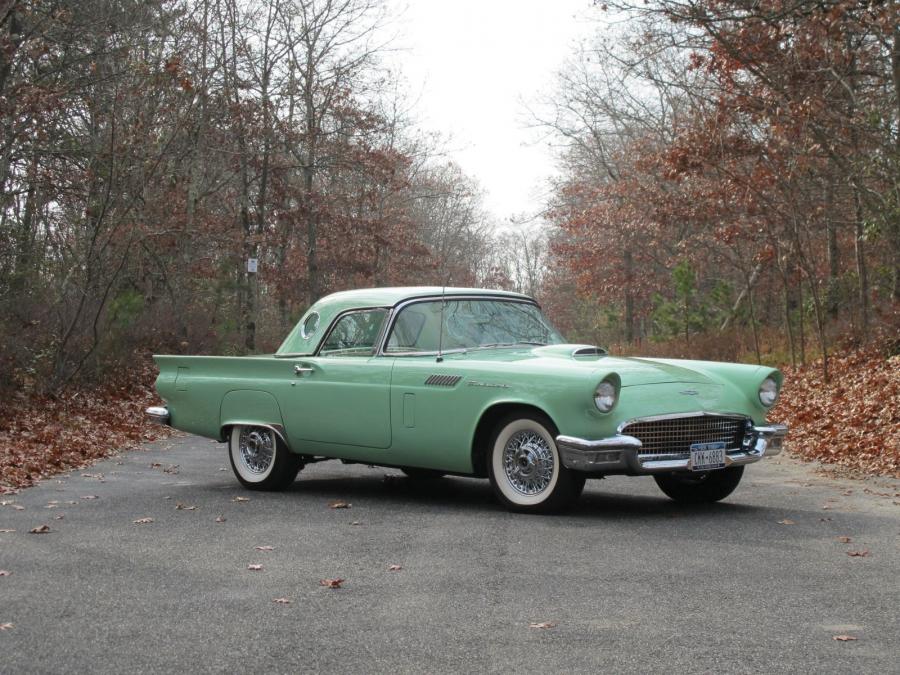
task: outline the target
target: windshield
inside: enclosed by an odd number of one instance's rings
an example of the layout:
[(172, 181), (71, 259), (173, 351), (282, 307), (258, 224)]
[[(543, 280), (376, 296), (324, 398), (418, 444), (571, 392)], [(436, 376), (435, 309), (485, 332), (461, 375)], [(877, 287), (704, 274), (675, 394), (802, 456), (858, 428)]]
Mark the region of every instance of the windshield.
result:
[[(387, 353), (436, 352), (440, 349), (447, 351), (507, 346), (560, 344), (565, 341), (541, 313), (536, 305), (524, 302), (481, 299), (450, 299), (443, 302), (439, 300), (415, 303), (407, 306), (401, 310), (394, 324), (385, 351)], [(443, 329), (441, 332), (441, 317), (443, 313)]]

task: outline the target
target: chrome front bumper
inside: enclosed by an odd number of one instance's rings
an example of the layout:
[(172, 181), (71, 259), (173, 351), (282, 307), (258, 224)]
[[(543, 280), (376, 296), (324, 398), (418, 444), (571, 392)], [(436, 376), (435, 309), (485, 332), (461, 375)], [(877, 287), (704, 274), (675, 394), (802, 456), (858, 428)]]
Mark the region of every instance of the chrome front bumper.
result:
[(146, 409), (145, 414), (154, 422), (163, 425), (168, 425), (170, 417), (168, 409), (165, 407), (160, 407), (154, 406)]
[[(557, 436), (556, 441), (563, 465), (569, 469), (597, 473), (649, 474), (672, 471), (690, 470), (690, 457), (683, 454), (670, 455), (660, 454), (640, 455), (641, 441), (633, 436), (618, 434), (612, 437), (596, 440), (589, 440), (563, 435)], [(762, 458), (779, 454), (788, 431), (787, 426), (782, 424), (749, 427), (741, 447), (726, 450), (726, 467), (754, 463)]]

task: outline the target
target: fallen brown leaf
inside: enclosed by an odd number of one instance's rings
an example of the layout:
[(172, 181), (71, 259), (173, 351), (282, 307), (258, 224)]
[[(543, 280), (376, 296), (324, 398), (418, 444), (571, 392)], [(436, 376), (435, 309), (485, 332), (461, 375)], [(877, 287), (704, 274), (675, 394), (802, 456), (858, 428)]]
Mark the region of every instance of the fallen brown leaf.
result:
[(263, 565), (261, 564), (248, 564), (247, 569), (251, 571), (259, 571), (263, 570)]
[(9, 571), (0, 569), (0, 577), (6, 577), (11, 575), (11, 571), (10, 573)]
[(282, 597), (283, 598), (277, 598), (273, 599), (273, 603), (280, 604), (291, 604), (292, 601), (290, 599)]
[(12, 629), (15, 625), (12, 623), (0, 623), (0, 631), (4, 631)]
[(180, 473), (178, 472), (179, 465), (171, 465), (162, 470), (164, 471), (163, 472), (167, 474), (172, 474), (172, 475)]
[(145, 518), (140, 518), (133, 521), (133, 524), (146, 524), (153, 523), (154, 519), (150, 517), (143, 517)]
[(391, 564), (388, 568), (389, 571), (398, 571), (402, 570), (402, 566), (398, 564)]
[(0, 533), (11, 533), (16, 532), (16, 530), (7, 528), (8, 529), (0, 529)]
[(831, 638), (835, 641), (839, 641), (843, 642), (852, 641), (856, 641), (859, 639), (853, 636), (847, 635), (836, 635)]
[(85, 495), (80, 497), (80, 499), (85, 500), (94, 500), (100, 498), (96, 495)]
[(852, 543), (852, 538), (848, 536), (841, 536), (836, 538), (837, 541), (841, 543)]
[(56, 520), (62, 520), (65, 518), (64, 514), (59, 514), (53, 517)]
[(863, 550), (847, 551), (847, 555), (851, 557), (867, 557), (870, 555), (870, 551), (867, 549)]
[(334, 509), (346, 509), (351, 508), (352, 504), (340, 500), (336, 500), (329, 503), (329, 508)]
[(186, 510), (190, 511), (198, 509), (197, 508), (197, 507), (193, 505), (188, 505), (181, 503), (177, 503), (175, 508), (177, 509), (175, 510)]
[(15, 510), (20, 511), (25, 510), (25, 507), (21, 505), (17, 504), (12, 504), (12, 508)]
[(251, 498), (240, 496), (235, 496), (232, 501), (235, 502), (249, 502)]
[(796, 522), (790, 519), (786, 518), (778, 521), (777, 520), (778, 524), (787, 525), (794, 525), (795, 523)]
[(331, 589), (340, 589), (345, 580), (341, 578), (329, 578), (320, 580), (320, 585), (324, 586)]
[(38, 534), (49, 533), (51, 530), (49, 525), (43, 524), (45, 525), (38, 526), (28, 531), (33, 534)]
[(548, 629), (556, 627), (557, 623), (549, 621), (545, 622), (537, 622), (529, 624), (529, 628), (540, 629)]
[(220, 515), (216, 517), (215, 522), (218, 523), (222, 523), (226, 522), (227, 519), (224, 516)]
[(268, 545), (263, 545), (261, 546), (255, 546), (255, 550), (264, 551), (273, 551), (275, 547)]
[(351, 521), (349, 524), (352, 526), (358, 526), (362, 525), (362, 522), (360, 521)]

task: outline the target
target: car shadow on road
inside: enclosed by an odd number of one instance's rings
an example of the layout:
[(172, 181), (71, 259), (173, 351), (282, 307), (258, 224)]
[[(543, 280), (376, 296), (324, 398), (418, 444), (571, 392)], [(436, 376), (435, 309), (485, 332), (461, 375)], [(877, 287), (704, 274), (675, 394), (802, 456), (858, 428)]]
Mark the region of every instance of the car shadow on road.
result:
[[(289, 489), (299, 497), (332, 500), (376, 502), (394, 508), (410, 505), (423, 506), (432, 510), (502, 512), (507, 510), (496, 500), (488, 480), (457, 477), (449, 477), (433, 480), (417, 480), (402, 476), (372, 472), (373, 476), (323, 477), (302, 477)], [(783, 517), (788, 514), (783, 510), (732, 501), (695, 505), (679, 504), (662, 495), (658, 497), (639, 494), (605, 493), (592, 486), (582, 496), (574, 507), (565, 513), (566, 517), (577, 519), (633, 519), (730, 517), (750, 515), (754, 517)]]
[(706, 519), (716, 516), (761, 515), (775, 513), (769, 507), (752, 505), (738, 502), (721, 502), (701, 504), (686, 504), (678, 503), (664, 496), (629, 495), (618, 493), (605, 493), (592, 491), (583, 495), (568, 515), (578, 517), (608, 517), (642, 519), (650, 518), (699, 517)]

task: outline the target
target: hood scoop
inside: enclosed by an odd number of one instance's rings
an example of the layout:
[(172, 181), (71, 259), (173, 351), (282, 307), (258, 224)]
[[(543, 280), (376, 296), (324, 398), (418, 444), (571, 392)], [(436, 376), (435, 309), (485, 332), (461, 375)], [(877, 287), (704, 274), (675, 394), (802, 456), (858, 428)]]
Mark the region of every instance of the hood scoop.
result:
[(608, 355), (607, 351), (602, 348), (593, 345), (583, 344), (555, 344), (534, 348), (533, 352), (536, 356), (583, 361), (595, 360), (601, 357)]
[(583, 346), (575, 349), (572, 353), (572, 357), (599, 356), (604, 356), (608, 354), (606, 350), (602, 348), (594, 346)]

